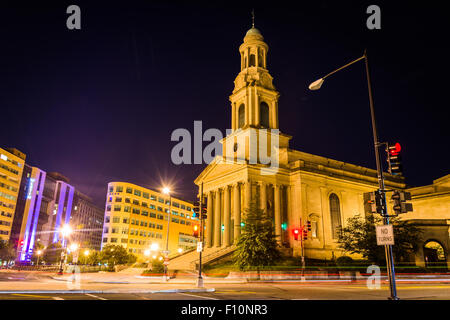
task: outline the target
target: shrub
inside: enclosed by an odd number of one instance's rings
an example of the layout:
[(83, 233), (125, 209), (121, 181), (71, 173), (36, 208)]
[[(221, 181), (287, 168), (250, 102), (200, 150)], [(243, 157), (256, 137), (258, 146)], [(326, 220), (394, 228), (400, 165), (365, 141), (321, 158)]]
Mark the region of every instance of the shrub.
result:
[(352, 264), (353, 263), (353, 259), (351, 257), (347, 256), (341, 256), (336, 259), (336, 265), (339, 266), (347, 266)]

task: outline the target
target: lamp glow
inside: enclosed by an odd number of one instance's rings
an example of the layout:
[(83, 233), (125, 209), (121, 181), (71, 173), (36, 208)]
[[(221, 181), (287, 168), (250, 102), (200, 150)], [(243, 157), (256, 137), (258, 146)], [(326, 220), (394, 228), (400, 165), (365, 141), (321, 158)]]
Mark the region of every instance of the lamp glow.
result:
[(150, 252), (152, 252), (148, 249), (144, 251), (144, 255), (146, 256), (150, 256)]
[(168, 193), (169, 195), (171, 191), (169, 187), (164, 187), (162, 190), (163, 193), (168, 195)]
[(156, 251), (160, 248), (159, 247), (158, 243), (152, 243), (150, 249), (152, 251)]
[(182, 253), (183, 251), (183, 249), (182, 248), (178, 248), (177, 252), (178, 250), (178, 253)]
[(68, 236), (72, 233), (72, 228), (68, 225), (67, 224), (63, 226), (60, 230), (61, 233), (64, 238)]
[(78, 244), (74, 243), (70, 245), (70, 250), (72, 251), (76, 251), (78, 248)]
[(85, 256), (88, 256), (90, 252), (89, 250), (85, 250), (84, 253)]

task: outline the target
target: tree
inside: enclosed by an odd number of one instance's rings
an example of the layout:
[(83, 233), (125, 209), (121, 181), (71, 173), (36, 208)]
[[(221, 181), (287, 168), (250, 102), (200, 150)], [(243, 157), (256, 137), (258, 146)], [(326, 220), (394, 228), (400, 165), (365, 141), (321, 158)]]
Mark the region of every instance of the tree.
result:
[[(378, 216), (368, 215), (365, 219), (359, 215), (347, 219), (347, 226), (339, 229), (338, 238), (339, 247), (347, 252), (360, 254), (371, 262), (381, 265), (385, 265), (385, 251), (384, 246), (378, 246), (376, 239), (376, 225), (382, 225), (382, 218)], [(395, 245), (392, 246), (394, 258), (397, 262), (408, 261), (410, 256), (417, 249), (417, 245), (420, 239), (421, 231), (416, 227), (408, 223), (397, 218), (390, 218), (390, 223), (393, 224)]]
[(59, 242), (55, 243), (53, 243), (48, 246), (45, 250), (43, 256), (43, 260), (48, 264), (56, 264), (60, 262), (61, 258), (61, 253), (64, 250)]
[(10, 243), (3, 241), (0, 240), (0, 259), (3, 263), (3, 261), (8, 261), (8, 262), (16, 259), (17, 254), (15, 249), (13, 245)]
[(42, 262), (42, 254), (44, 251), (44, 246), (40, 241), (36, 241), (34, 245), (32, 257), (32, 260), (36, 262), (37, 264), (38, 256), (37, 252), (40, 250), (41, 252), (40, 262)]
[(259, 272), (260, 267), (271, 265), (278, 260), (281, 256), (273, 229), (272, 221), (265, 211), (257, 207), (256, 202), (252, 202), (249, 208), (244, 210), (242, 233), (238, 241), (236, 250), (234, 254), (234, 260), (236, 265), (242, 270), (248, 267), (256, 267)]
[(100, 255), (100, 259), (102, 263), (107, 263), (109, 267), (110, 270), (113, 270), (115, 265), (128, 263), (132, 258), (125, 248), (119, 245), (113, 245), (109, 244), (111, 245), (106, 245), (102, 250)]

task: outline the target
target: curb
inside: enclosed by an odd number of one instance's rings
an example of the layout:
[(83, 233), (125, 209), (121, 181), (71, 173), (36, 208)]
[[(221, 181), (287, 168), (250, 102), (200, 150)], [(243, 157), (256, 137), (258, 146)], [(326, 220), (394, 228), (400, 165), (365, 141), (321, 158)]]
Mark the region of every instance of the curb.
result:
[(0, 294), (28, 294), (32, 293), (37, 294), (110, 294), (133, 293), (180, 293), (189, 292), (194, 293), (215, 292), (215, 288), (194, 288), (190, 289), (180, 289), (158, 290), (128, 290), (124, 291), (114, 290), (61, 290), (18, 290), (0, 291)]

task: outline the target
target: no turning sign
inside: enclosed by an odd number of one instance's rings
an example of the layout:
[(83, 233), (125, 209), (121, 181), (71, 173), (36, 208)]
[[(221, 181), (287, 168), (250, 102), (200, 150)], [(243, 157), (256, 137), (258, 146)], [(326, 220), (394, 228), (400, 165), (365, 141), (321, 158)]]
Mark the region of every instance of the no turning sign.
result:
[(394, 241), (393, 226), (391, 225), (379, 225), (381, 226), (376, 226), (376, 231), (377, 245), (394, 245)]

